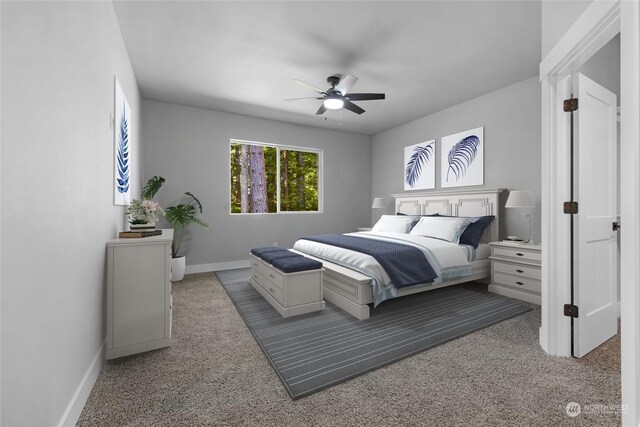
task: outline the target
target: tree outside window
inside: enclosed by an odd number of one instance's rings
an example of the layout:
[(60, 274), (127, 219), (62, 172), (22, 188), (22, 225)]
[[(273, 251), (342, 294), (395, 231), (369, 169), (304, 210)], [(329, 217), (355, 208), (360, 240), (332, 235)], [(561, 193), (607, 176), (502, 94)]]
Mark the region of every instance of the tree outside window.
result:
[(319, 185), (320, 151), (281, 146), (245, 142), (232, 140), (230, 146), (230, 160), (231, 178), (230, 189), (231, 213), (266, 213), (289, 212), (319, 212)]

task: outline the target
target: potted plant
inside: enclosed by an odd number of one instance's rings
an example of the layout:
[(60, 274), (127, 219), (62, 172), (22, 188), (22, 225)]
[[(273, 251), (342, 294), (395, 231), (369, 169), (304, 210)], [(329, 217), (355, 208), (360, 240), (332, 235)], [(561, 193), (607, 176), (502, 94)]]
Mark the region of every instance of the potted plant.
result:
[[(164, 216), (174, 230), (174, 235), (172, 243), (172, 259), (171, 263), (172, 275), (172, 281), (179, 281), (183, 279), (186, 263), (186, 259), (184, 255), (180, 257), (179, 252), (183, 236), (183, 230), (192, 223), (195, 223), (210, 230), (209, 225), (197, 217), (198, 213), (202, 213), (202, 206), (199, 200), (190, 192), (185, 192), (182, 197), (177, 201), (180, 203), (169, 206), (164, 209)], [(142, 191), (142, 195), (144, 199), (153, 199), (163, 186), (166, 180), (160, 176), (154, 176), (147, 181)]]

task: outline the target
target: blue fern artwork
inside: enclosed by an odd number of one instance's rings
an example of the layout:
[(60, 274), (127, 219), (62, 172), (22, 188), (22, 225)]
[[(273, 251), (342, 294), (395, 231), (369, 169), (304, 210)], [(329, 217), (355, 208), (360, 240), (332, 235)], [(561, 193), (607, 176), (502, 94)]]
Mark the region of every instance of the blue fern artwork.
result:
[(114, 146), (113, 153), (114, 159), (113, 168), (114, 172), (112, 184), (113, 185), (114, 205), (126, 206), (130, 204), (132, 163), (131, 160), (131, 129), (132, 123), (131, 110), (121, 86), (116, 77), (115, 82), (115, 97), (113, 121), (114, 137), (113, 142)]
[(418, 145), (413, 148), (411, 155), (406, 163), (405, 174), (405, 181), (412, 189), (420, 177), (423, 169), (430, 161), (434, 151), (433, 142), (426, 145)]
[(128, 123), (126, 115), (126, 106), (123, 101), (122, 113), (120, 120), (118, 131), (118, 140), (116, 156), (117, 173), (116, 180), (116, 188), (119, 193), (127, 193), (129, 190), (130, 181), (129, 170), (129, 136)]
[(460, 180), (466, 173), (468, 169), (476, 158), (478, 152), (478, 148), (480, 144), (480, 138), (476, 135), (469, 135), (458, 142), (451, 148), (448, 154), (448, 166), (446, 180), (448, 183), (450, 178), (455, 178), (456, 181)]

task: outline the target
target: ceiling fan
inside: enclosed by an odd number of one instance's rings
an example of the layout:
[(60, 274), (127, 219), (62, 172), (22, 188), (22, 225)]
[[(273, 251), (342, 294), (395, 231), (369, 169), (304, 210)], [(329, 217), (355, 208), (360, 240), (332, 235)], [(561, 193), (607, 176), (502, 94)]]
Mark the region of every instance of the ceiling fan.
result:
[(284, 99), (287, 101), (291, 100), (312, 99), (323, 100), (323, 103), (315, 114), (322, 115), (328, 109), (336, 110), (344, 108), (360, 115), (366, 111), (350, 101), (359, 101), (385, 99), (385, 93), (348, 93), (359, 78), (351, 75), (347, 75), (343, 78), (339, 75), (332, 75), (327, 78), (327, 82), (331, 87), (324, 91), (315, 86), (300, 80), (293, 80), (293, 82), (307, 88), (309, 88), (321, 95), (316, 97), (296, 98)]

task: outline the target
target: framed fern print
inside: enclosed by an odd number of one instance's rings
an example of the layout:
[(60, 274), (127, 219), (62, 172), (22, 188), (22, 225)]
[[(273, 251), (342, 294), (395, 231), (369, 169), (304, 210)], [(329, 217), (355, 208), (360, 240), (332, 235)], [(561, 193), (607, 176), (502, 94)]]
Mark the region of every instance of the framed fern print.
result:
[(435, 188), (435, 154), (436, 148), (435, 139), (421, 143), (405, 147), (404, 150), (404, 190), (432, 189)]
[(130, 167), (131, 163), (130, 154), (130, 140), (131, 110), (121, 87), (116, 77), (115, 82), (114, 148), (114, 205), (129, 205), (130, 199)]
[(484, 127), (474, 129), (443, 137), (441, 141), (442, 156), (441, 157), (441, 188), (465, 186), (484, 185), (484, 143), (483, 139)]

